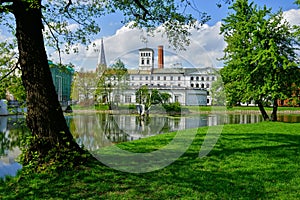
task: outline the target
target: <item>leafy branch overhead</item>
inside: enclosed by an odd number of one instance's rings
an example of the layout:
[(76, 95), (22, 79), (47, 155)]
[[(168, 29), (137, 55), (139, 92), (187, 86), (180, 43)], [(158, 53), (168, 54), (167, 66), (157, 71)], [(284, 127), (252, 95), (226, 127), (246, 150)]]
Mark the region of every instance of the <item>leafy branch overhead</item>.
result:
[[(46, 45), (60, 52), (63, 48), (66, 53), (74, 52), (78, 52), (78, 46), (75, 45), (79, 43), (86, 45), (90, 44), (92, 37), (101, 31), (100, 25), (96, 23), (98, 19), (107, 14), (118, 12), (124, 13), (124, 19), (122, 22), (132, 27), (145, 28), (152, 33), (157, 27), (161, 26), (163, 34), (167, 37), (170, 43), (174, 48), (183, 49), (189, 42), (190, 28), (198, 28), (204, 23), (208, 21), (210, 17), (207, 13), (199, 11), (192, 0), (182, 0), (178, 3), (174, 0), (163, 1), (159, 0), (153, 0), (149, 1), (141, 0), (101, 0), (95, 1), (83, 0), (55, 0), (43, 1), (41, 7), (39, 1), (28, 1), (19, 1), (28, 3), (37, 9), (41, 9), (44, 29), (44, 36), (46, 40)], [(2, 0), (0, 3), (0, 11), (4, 13), (14, 12), (13, 0)], [(10, 27), (12, 20), (8, 21), (1, 17), (0, 21)]]

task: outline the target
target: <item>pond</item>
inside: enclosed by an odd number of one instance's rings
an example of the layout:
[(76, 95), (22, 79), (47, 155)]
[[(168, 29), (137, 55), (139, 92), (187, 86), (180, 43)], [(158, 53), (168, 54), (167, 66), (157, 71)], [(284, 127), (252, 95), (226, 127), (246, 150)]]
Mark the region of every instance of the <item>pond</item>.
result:
[[(99, 113), (91, 113), (89, 114), (75, 114), (66, 116), (66, 120), (77, 143), (91, 151), (121, 142), (134, 140), (168, 132), (200, 127), (207, 126), (212, 126), (222, 124), (256, 123), (262, 121), (261, 115), (255, 114), (235, 114), (219, 115), (209, 114), (176, 117), (157, 115), (151, 115), (150, 117), (142, 119), (138, 116), (134, 115), (115, 115)], [(15, 176), (17, 170), (22, 167), (16, 160), (21, 152), (19, 148), (21, 135), (29, 134), (25, 124), (24, 116), (0, 116), (0, 178), (8, 175)], [(300, 115), (279, 115), (279, 121), (292, 122), (300, 122)]]

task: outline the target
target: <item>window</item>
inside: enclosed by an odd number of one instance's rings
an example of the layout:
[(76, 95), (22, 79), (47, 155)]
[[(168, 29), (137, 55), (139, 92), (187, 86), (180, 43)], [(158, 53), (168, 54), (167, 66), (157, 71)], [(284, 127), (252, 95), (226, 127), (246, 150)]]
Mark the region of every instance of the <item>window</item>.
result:
[(160, 80), (160, 76), (159, 77), (158, 75), (157, 80)]
[(196, 77), (196, 81), (199, 81), (199, 77)]
[(166, 76), (164, 76), (164, 80), (166, 80)]
[(201, 84), (201, 88), (204, 88), (204, 84)]
[(170, 80), (173, 81), (173, 76), (172, 77), (171, 75)]
[(178, 84), (178, 87), (182, 86), (180, 85), (182, 84)]
[(133, 77), (132, 75), (131, 80), (134, 80), (134, 76)]
[(125, 103), (131, 103), (131, 95), (126, 95), (125, 98)]
[(215, 79), (214, 75), (212, 78), (212, 81), (216, 80)]
[(149, 65), (150, 64), (150, 60), (148, 58), (147, 60), (147, 64)]
[(195, 80), (194, 79), (194, 77), (191, 77), (191, 81)]
[(211, 103), (210, 102), (209, 98), (208, 100), (207, 98), (207, 104)]
[(142, 80), (142, 76), (140, 76), (140, 80)]
[(151, 76), (151, 80), (155, 79), (153, 78), (155, 77)]
[(144, 65), (144, 59), (142, 59), (141, 62), (142, 65)]
[(191, 87), (194, 87), (194, 84), (191, 84)]
[(181, 79), (180, 75), (179, 77), (178, 75), (178, 81), (182, 80)]
[(211, 86), (208, 84), (206, 84), (206, 88), (209, 88)]
[(196, 87), (197, 88), (199, 88), (199, 84), (197, 82)]
[(175, 102), (179, 102), (179, 96), (175, 95)]
[(146, 76), (145, 79), (148, 80), (148, 76)]
[(201, 77), (201, 80), (204, 81), (204, 77)]
[(207, 76), (206, 81), (209, 81), (209, 77), (208, 78)]

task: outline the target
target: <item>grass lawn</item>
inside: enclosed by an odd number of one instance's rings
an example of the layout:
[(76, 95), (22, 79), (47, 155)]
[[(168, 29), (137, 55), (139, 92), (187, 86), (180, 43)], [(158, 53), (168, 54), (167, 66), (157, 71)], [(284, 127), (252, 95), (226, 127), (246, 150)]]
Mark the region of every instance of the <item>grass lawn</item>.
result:
[[(193, 112), (209, 112), (213, 110), (214, 111), (229, 111), (236, 112), (251, 111), (255, 111), (259, 112), (259, 108), (256, 106), (237, 106), (226, 108), (228, 107), (222, 106), (183, 106)], [(300, 112), (300, 107), (278, 107), (278, 112)], [(268, 112), (272, 112), (273, 107), (265, 107), (265, 110)]]
[[(224, 125), (220, 138), (214, 148), (206, 157), (200, 158), (198, 156), (201, 145), (208, 128), (206, 127), (198, 129), (198, 133), (192, 144), (181, 157), (170, 165), (162, 169), (147, 173), (135, 174), (117, 171), (109, 168), (97, 162), (90, 162), (80, 169), (69, 171), (65, 171), (40, 174), (31, 174), (14, 178), (0, 184), (0, 199), (288, 199), (300, 199), (300, 123), (263, 122), (258, 124)], [(136, 152), (150, 152), (164, 146), (174, 137), (175, 133), (169, 133), (136, 141), (119, 144), (121, 148)], [(183, 132), (182, 137), (189, 137), (190, 129)]]

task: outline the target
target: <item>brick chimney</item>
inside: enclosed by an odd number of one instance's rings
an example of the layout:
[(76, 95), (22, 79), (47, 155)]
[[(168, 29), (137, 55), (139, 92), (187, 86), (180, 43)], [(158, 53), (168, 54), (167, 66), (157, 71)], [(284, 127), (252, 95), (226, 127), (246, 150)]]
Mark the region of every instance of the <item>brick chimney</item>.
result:
[(159, 69), (163, 69), (164, 67), (164, 57), (163, 46), (161, 45), (159, 46), (158, 47), (158, 67)]

